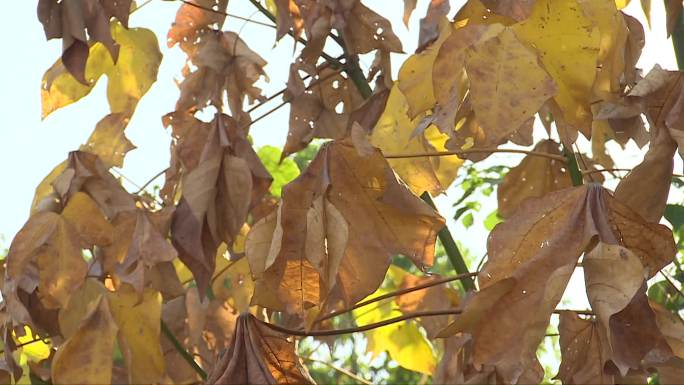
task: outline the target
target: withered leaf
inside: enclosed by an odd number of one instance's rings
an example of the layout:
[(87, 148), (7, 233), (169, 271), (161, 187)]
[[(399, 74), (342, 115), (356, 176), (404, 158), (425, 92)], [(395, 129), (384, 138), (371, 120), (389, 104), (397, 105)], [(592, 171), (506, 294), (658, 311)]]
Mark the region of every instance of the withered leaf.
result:
[(260, 89), (253, 85), (264, 73), (263, 68), (267, 63), (256, 52), (252, 51), (242, 39), (234, 32), (209, 31), (199, 40), (190, 58), (197, 69), (187, 74), (180, 86), (181, 94), (176, 105), (176, 111), (184, 111), (204, 108), (208, 103), (220, 109), (224, 93), (227, 93), (228, 104), (233, 114), (242, 125), (248, 121), (243, 116), (243, 103), (246, 96), (250, 102), (257, 100), (264, 100)]
[(657, 355), (663, 357), (671, 354), (667, 348), (655, 321), (655, 316), (648, 305), (646, 293), (646, 280), (648, 276), (638, 257), (630, 250), (622, 246), (605, 244), (600, 242), (591, 252), (587, 253), (583, 261), (588, 299), (600, 322), (606, 341), (605, 350), (610, 353), (608, 357), (624, 376), (630, 368), (639, 369), (642, 359), (652, 350), (657, 349), (661, 352)]
[(314, 383), (296, 353), (294, 343), (290, 337), (274, 331), (263, 325), (252, 314), (244, 313), (238, 317), (231, 344), (228, 349), (223, 352), (207, 380), (207, 384), (310, 384)]
[(612, 245), (621, 245), (634, 253), (645, 268), (645, 276), (650, 277), (670, 261), (675, 252), (671, 231), (661, 225), (649, 223), (618, 201), (605, 188), (593, 184), (551, 192), (540, 198), (527, 199), (512, 218), (496, 226), (488, 241), (489, 259), (478, 279), (482, 289), (466, 302), (463, 314), (440, 335), (447, 336), (462, 330), (472, 334), (474, 343), (473, 361), (475, 365), (485, 364), (493, 365), (506, 382), (516, 382), (528, 367), (538, 366), (535, 354), (538, 345), (544, 335), (550, 315), (559, 301), (577, 261), (596, 236), (600, 242)]
[[(383, 280), (393, 254), (408, 255), (421, 269), (432, 264), (436, 233), (444, 224), (443, 219), (428, 206), (400, 184), (379, 151), (367, 157), (359, 156), (351, 143), (335, 141), (322, 147), (305, 172), (284, 188), (283, 199), (278, 214), (272, 214), (255, 225), (248, 236), (246, 253), (257, 282), (254, 302), (303, 315), (307, 311), (319, 312), (326, 303), (333, 307), (339, 302), (347, 306), (358, 301), (374, 291)], [(324, 233), (328, 246), (326, 255), (322, 246)], [(347, 239), (342, 238), (347, 231)]]
[[(533, 156), (526, 156), (521, 162), (507, 173), (497, 191), (498, 207), (498, 214), (503, 218), (510, 217), (524, 200), (531, 197), (540, 197), (550, 192), (573, 186), (569, 172), (564, 163), (558, 160)], [(551, 140), (542, 140), (535, 146), (534, 151), (557, 155), (561, 155), (558, 143)]]
[(93, 42), (101, 42), (108, 50), (114, 62), (118, 58), (119, 46), (112, 37), (109, 30), (110, 18), (115, 16), (126, 28), (128, 24), (128, 18), (131, 6), (132, 0), (100, 0), (95, 2), (73, 1), (40, 0), (38, 4), (38, 18), (43, 25), (47, 39), (62, 38), (62, 61), (71, 74), (82, 83), (87, 84), (84, 74), (89, 52), (89, 45)]
[[(167, 46), (171, 47), (178, 43), (180, 44), (181, 48), (187, 52), (196, 44), (197, 38), (208, 32), (212, 26), (216, 29), (220, 29), (225, 19), (224, 13), (228, 4), (228, 0), (191, 0), (192, 3), (198, 5), (181, 4), (176, 14), (175, 19), (167, 34)], [(216, 12), (210, 12), (205, 9), (212, 9)]]
[[(288, 81), (287, 92), (290, 99), (290, 112), (288, 136), (283, 151), (283, 157), (305, 148), (314, 138), (342, 139), (348, 132), (350, 115), (361, 103), (361, 99), (355, 86), (345, 77), (331, 69), (325, 69), (316, 74), (315, 69), (298, 63), (291, 64)], [(316, 77), (307, 87), (299, 71), (305, 71)]]
[(214, 270), (216, 250), (221, 242), (231, 245), (246, 219), (249, 209), (260, 200), (267, 191), (272, 179), (260, 161), (246, 138), (246, 134), (238, 128), (236, 122), (227, 116), (218, 114), (212, 125), (212, 130), (207, 139), (196, 167), (183, 176), (183, 187), (182, 196), (173, 217), (171, 228), (173, 243), (177, 247), (180, 258), (191, 270), (203, 295)]
[[(397, 304), (403, 313), (408, 313), (418, 311), (442, 310), (458, 306), (459, 302), (458, 292), (444, 284), (440, 284), (428, 288), (399, 295), (396, 299)], [(433, 339), (449, 322), (449, 315), (439, 316), (425, 317), (420, 320), (421, 325), (425, 328), (428, 338)], [(440, 276), (434, 275), (422, 277), (411, 274), (406, 274), (402, 280), (400, 289), (405, 289), (428, 283), (433, 282), (441, 278)]]

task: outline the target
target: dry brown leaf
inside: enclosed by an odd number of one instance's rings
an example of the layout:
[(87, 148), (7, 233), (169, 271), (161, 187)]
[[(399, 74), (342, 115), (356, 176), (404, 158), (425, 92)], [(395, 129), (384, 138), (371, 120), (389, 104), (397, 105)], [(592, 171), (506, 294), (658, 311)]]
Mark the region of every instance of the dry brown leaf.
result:
[(127, 28), (132, 0), (102, 0), (94, 2), (74, 1), (40, 0), (38, 4), (38, 18), (43, 25), (47, 39), (62, 38), (62, 61), (71, 74), (82, 83), (89, 84), (85, 77), (85, 68), (89, 53), (89, 45), (95, 42), (100, 42), (107, 48), (113, 60), (116, 61), (119, 51), (119, 46), (113, 39), (110, 32), (110, 18), (115, 17)]
[(415, 9), (417, 4), (417, 0), (404, 0), (404, 5), (403, 22), (408, 28), (408, 22), (410, 18), (411, 15)]
[(194, 50), (190, 55), (190, 59), (198, 69), (187, 74), (180, 86), (181, 93), (176, 105), (176, 111), (187, 111), (197, 109), (202, 109), (209, 104), (220, 110), (223, 103), (223, 95), (227, 94), (228, 104), (232, 113), (242, 125), (249, 121), (243, 110), (243, 103), (246, 96), (251, 104), (257, 100), (264, 100), (260, 89), (253, 85), (261, 76), (265, 76), (263, 69), (267, 62), (248, 47), (244, 41), (234, 32), (208, 31), (195, 45)]
[(583, 261), (588, 299), (601, 324), (606, 340), (604, 349), (608, 352), (608, 357), (623, 376), (627, 374), (629, 369), (639, 369), (643, 359), (650, 351), (657, 349), (659, 358), (671, 355), (655, 322), (655, 317), (648, 304), (646, 293), (646, 280), (648, 276), (638, 257), (628, 249), (621, 246), (599, 243), (591, 252), (587, 253)]
[[(353, 83), (340, 74), (335, 74), (334, 70), (326, 69), (317, 74), (314, 68), (298, 63), (293, 63), (290, 68), (287, 90), (287, 96), (290, 100), (290, 108), (289, 129), (282, 156), (285, 157), (306, 147), (313, 138), (319, 138), (340, 139), (347, 135), (351, 126), (350, 115), (361, 103), (361, 99), (356, 88)], [(316, 75), (318, 79), (312, 79), (308, 89), (300, 73), (302, 71), (307, 72), (312, 75)]]
[(676, 0), (666, 0), (665, 3), (666, 10), (666, 14), (667, 36), (670, 37), (672, 33), (673, 33), (679, 22), (683, 7), (682, 1)]
[(673, 158), (677, 148), (677, 144), (671, 137), (668, 131), (662, 127), (652, 127), (650, 131), (651, 138), (648, 150), (642, 162), (630, 171), (628, 175), (620, 181), (615, 191), (615, 197), (638, 213), (645, 219), (655, 223), (659, 222), (664, 213), (670, 189), (674, 164)]
[(650, 277), (672, 260), (675, 250), (671, 232), (662, 225), (648, 223), (614, 198), (608, 191), (597, 185), (593, 184), (553, 192), (524, 202), (514, 216), (496, 227), (488, 240), (489, 259), (478, 279), (482, 289), (466, 302), (463, 314), (440, 335), (447, 336), (463, 330), (473, 334), (474, 347), (473, 360), (475, 365), (493, 365), (506, 382), (516, 383), (527, 369), (539, 365), (534, 355), (539, 343), (544, 336), (549, 317), (560, 299), (579, 257), (597, 236), (600, 242), (626, 247), (636, 255), (645, 269), (645, 276)]
[(258, 202), (267, 191), (271, 182), (271, 177), (260, 161), (246, 138), (246, 133), (239, 129), (236, 122), (226, 115), (217, 115), (212, 125), (212, 132), (208, 135), (197, 166), (184, 175), (182, 196), (173, 217), (171, 228), (173, 242), (178, 250), (180, 259), (190, 268), (203, 296), (214, 270), (216, 250), (222, 241), (231, 246), (246, 219), (249, 209)]
[[(350, 142), (333, 142), (322, 147), (305, 172), (284, 189), (283, 200), (278, 213), (273, 213), (255, 225), (248, 235), (247, 256), (257, 283), (254, 302), (265, 306), (296, 313), (310, 321), (315, 314), (302, 314), (310, 309), (316, 314), (326, 303), (332, 308), (340, 302), (347, 306), (360, 300), (374, 291), (383, 280), (392, 255), (401, 254), (408, 256), (422, 269), (432, 264), (436, 233), (443, 225), (443, 220), (429, 207), (400, 184), (379, 151), (367, 157), (360, 157)], [(323, 245), (327, 241), (327, 255)]]
[[(569, 171), (564, 163), (557, 160), (541, 157), (528, 155), (516, 166), (507, 173), (497, 191), (498, 207), (498, 214), (503, 218), (509, 218), (525, 199), (532, 197), (540, 197), (550, 192), (573, 186)], [(535, 146), (534, 151), (558, 155), (562, 155), (558, 143), (551, 140), (542, 140)]]
[[(187, 4), (182, 4), (176, 13), (175, 20), (168, 32), (167, 37), (167, 46), (170, 48), (179, 42), (182, 49), (188, 53), (190, 53), (196, 43), (197, 39), (210, 31), (212, 26), (216, 29), (221, 29), (226, 16), (222, 14), (226, 9), (229, 0), (189, 0), (193, 3), (199, 6), (194, 6)], [(213, 9), (218, 12), (207, 12), (206, 8)]]
[(426, 13), (425, 17), (420, 20), (420, 28), (417, 52), (420, 52), (434, 42), (439, 37), (440, 31), (440, 25), (450, 11), (450, 5), (448, 0), (431, 0)]
[(614, 384), (613, 375), (605, 373), (603, 364), (609, 360), (610, 354), (605, 334), (596, 320), (580, 318), (575, 312), (569, 311), (560, 312), (559, 330), (560, 336), (561, 364), (556, 378), (561, 380), (563, 384)]
[(294, 342), (287, 336), (274, 331), (263, 325), (252, 314), (246, 313), (238, 317), (231, 344), (228, 349), (223, 352), (207, 380), (207, 384), (315, 384), (311, 378), (296, 353)]

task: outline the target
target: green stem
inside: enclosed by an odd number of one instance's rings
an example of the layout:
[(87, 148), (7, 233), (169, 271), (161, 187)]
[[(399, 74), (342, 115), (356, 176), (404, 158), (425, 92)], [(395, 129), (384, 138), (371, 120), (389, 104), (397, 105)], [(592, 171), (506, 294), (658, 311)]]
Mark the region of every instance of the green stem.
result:
[[(469, 271), (462, 255), (456, 243), (447, 226), (446, 225), (438, 232), (438, 237), (444, 248), (448, 258), (455, 270), (459, 274), (469, 274)], [(472, 277), (466, 277), (460, 281), (466, 291), (470, 291), (476, 289)], [(426, 192), (421, 195), (421, 199), (436, 210), (436, 207), (429, 193)]]
[(564, 146), (563, 149), (563, 153), (567, 160), (567, 163), (573, 185), (574, 186), (579, 186), (583, 184), (583, 178), (582, 174), (579, 169), (575, 155), (573, 151), (569, 149)]
[(203, 380), (207, 380), (207, 374), (197, 363), (192, 356), (182, 345), (174, 335), (163, 320), (161, 320), (161, 330), (163, 333), (170, 341), (175, 348), (184, 359)]
[(679, 70), (684, 70), (684, 12), (681, 12), (678, 18), (677, 23), (672, 33), (672, 41)]

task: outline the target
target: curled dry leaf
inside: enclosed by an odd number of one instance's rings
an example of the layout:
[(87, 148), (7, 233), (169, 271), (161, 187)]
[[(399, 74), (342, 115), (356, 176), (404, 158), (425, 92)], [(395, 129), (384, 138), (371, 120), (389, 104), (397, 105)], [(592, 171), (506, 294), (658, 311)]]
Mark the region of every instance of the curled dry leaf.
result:
[(222, 354), (207, 379), (207, 384), (315, 384), (302, 364), (296, 353), (294, 342), (287, 336), (274, 331), (264, 325), (249, 313), (243, 313), (238, 318), (231, 344)]
[[(539, 365), (535, 356), (536, 349), (544, 334), (551, 314), (561, 297), (578, 259), (595, 238), (606, 244), (623, 246), (633, 252), (644, 268), (644, 277), (650, 277), (672, 260), (675, 250), (671, 232), (664, 226), (647, 222), (613, 197), (610, 192), (594, 184), (557, 191), (525, 201), (509, 220), (498, 225), (491, 234), (488, 243), (489, 259), (478, 279), (481, 289), (465, 305), (463, 314), (440, 334), (446, 337), (460, 331), (473, 335), (473, 365), (493, 365), (506, 382), (516, 383), (524, 372)], [(626, 314), (626, 319), (634, 315)]]
[(619, 245), (611, 245), (600, 242), (591, 252), (587, 253), (583, 261), (587, 295), (593, 310), (595, 311), (605, 339), (603, 348), (608, 354), (602, 365), (609, 361), (618, 369), (621, 375), (627, 375), (629, 368), (638, 369), (647, 354), (658, 357), (669, 357), (671, 353), (655, 321), (655, 316), (649, 306), (646, 294), (646, 281), (648, 275), (638, 257), (629, 249)]
[[(287, 90), (287, 96), (290, 100), (290, 112), (288, 136), (283, 151), (283, 158), (306, 147), (313, 138), (319, 138), (340, 139), (347, 135), (351, 126), (350, 115), (361, 103), (361, 98), (352, 82), (332, 69), (325, 69), (316, 74), (315, 68), (298, 63), (293, 63), (290, 68)], [(307, 72), (313, 76), (307, 88), (300, 72)]]
[[(208, 33), (213, 29), (221, 29), (222, 25), (225, 20), (224, 14), (229, 0), (191, 0), (192, 3), (198, 5), (181, 4), (176, 14), (175, 19), (167, 34), (167, 46), (170, 48), (178, 43), (183, 50), (190, 54), (197, 42), (197, 39)], [(209, 12), (205, 9), (212, 9), (216, 12)]]
[(167, 209), (151, 214), (142, 209), (120, 213), (111, 221), (114, 227), (113, 236), (113, 243), (101, 249), (103, 270), (111, 274), (113, 278), (117, 279), (134, 287), (138, 293), (142, 294), (146, 269), (149, 269), (158, 264), (173, 261), (177, 256), (177, 252), (165, 237), (168, 232), (168, 225), (165, 226), (167, 231), (162, 230), (152, 221), (151, 217), (164, 215), (169, 219), (171, 210)]
[(181, 93), (176, 105), (176, 111), (185, 111), (204, 108), (208, 103), (221, 109), (224, 93), (227, 94), (228, 104), (233, 114), (242, 125), (249, 121), (243, 110), (243, 103), (246, 96), (251, 102), (264, 99), (259, 88), (253, 85), (261, 76), (265, 76), (263, 69), (267, 62), (248, 47), (246, 43), (234, 32), (212, 30), (204, 34), (195, 43), (195, 49), (190, 55), (190, 59), (198, 69), (192, 72), (186, 71), (186, 77), (180, 85)]
[(180, 259), (191, 269), (202, 295), (208, 286), (215, 267), (216, 251), (221, 242), (231, 245), (245, 222), (249, 209), (260, 200), (267, 191), (272, 179), (260, 161), (246, 138), (246, 133), (239, 129), (236, 122), (226, 115), (218, 114), (214, 120), (211, 131), (207, 138), (196, 166), (183, 176), (183, 191), (172, 221), (171, 228), (173, 243), (177, 247)]
[(109, 30), (110, 18), (115, 17), (127, 28), (132, 0), (102, 0), (90, 3), (78, 1), (39, 0), (38, 5), (38, 19), (43, 25), (47, 39), (62, 38), (62, 61), (69, 72), (79, 81), (84, 84), (89, 84), (85, 76), (85, 69), (89, 54), (89, 46), (95, 42), (101, 42), (107, 49), (112, 59), (116, 61), (119, 54), (119, 46), (112, 37)]
[[(519, 164), (507, 173), (497, 191), (498, 207), (498, 214), (503, 218), (510, 217), (525, 199), (532, 197), (540, 197), (550, 192), (567, 188), (572, 186), (572, 181), (569, 172), (564, 163), (554, 159), (532, 156), (526, 156)], [(535, 146), (534, 151), (557, 155), (562, 155), (558, 143), (551, 140), (542, 140)]]
[(82, 248), (91, 248), (95, 245), (103, 246), (111, 243), (111, 226), (105, 219), (95, 203), (87, 194), (79, 192), (70, 198), (61, 214), (50, 212), (40, 212), (30, 218), (12, 243), (7, 258), (7, 278), (4, 283), (3, 292), (10, 311), (10, 316), (16, 324), (32, 323), (27, 311), (19, 300), (19, 291), (30, 294), (37, 288), (40, 294), (42, 304), (49, 308), (63, 307), (67, 304), (71, 295), (86, 277), (87, 265), (82, 254)]
[(305, 172), (284, 188), (282, 202), (278, 210), (254, 225), (248, 236), (246, 250), (256, 282), (255, 303), (296, 314), (310, 322), (325, 305), (332, 309), (340, 303), (346, 307), (357, 302), (375, 290), (383, 280), (393, 254), (408, 255), (421, 269), (431, 265), (434, 257), (434, 244), (437, 232), (444, 224), (443, 219), (433, 210), (399, 183), (379, 151), (366, 157), (360, 157), (350, 142), (333, 142), (322, 147)]
[(450, 5), (448, 0), (431, 0), (426, 13), (425, 17), (420, 20), (420, 29), (418, 46), (417, 51), (419, 52), (427, 47), (439, 37), (440, 33), (440, 26), (446, 19), (446, 17), (450, 10)]

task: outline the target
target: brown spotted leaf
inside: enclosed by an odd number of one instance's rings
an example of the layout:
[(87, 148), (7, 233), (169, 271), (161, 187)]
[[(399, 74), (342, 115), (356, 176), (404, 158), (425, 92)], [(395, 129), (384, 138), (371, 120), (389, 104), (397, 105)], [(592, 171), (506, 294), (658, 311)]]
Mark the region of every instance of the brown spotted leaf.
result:
[[(167, 46), (171, 47), (178, 43), (186, 52), (192, 49), (191, 47), (196, 44), (196, 40), (204, 34), (210, 31), (211, 26), (215, 29), (220, 29), (225, 19), (225, 15), (221, 14), (226, 10), (228, 0), (191, 0), (189, 1), (197, 6), (189, 4), (181, 4), (176, 14), (175, 19), (167, 35)], [(210, 12), (205, 9), (212, 9), (217, 12)]]
[(494, 13), (511, 18), (517, 21), (522, 21), (531, 15), (533, 7), (534, 7), (536, 0), (481, 0), (482, 4), (489, 8)]
[(207, 384), (315, 384), (297, 355), (294, 343), (289, 336), (274, 331), (264, 325), (252, 315), (248, 313), (244, 313), (238, 317), (231, 344), (222, 354), (207, 379)]

